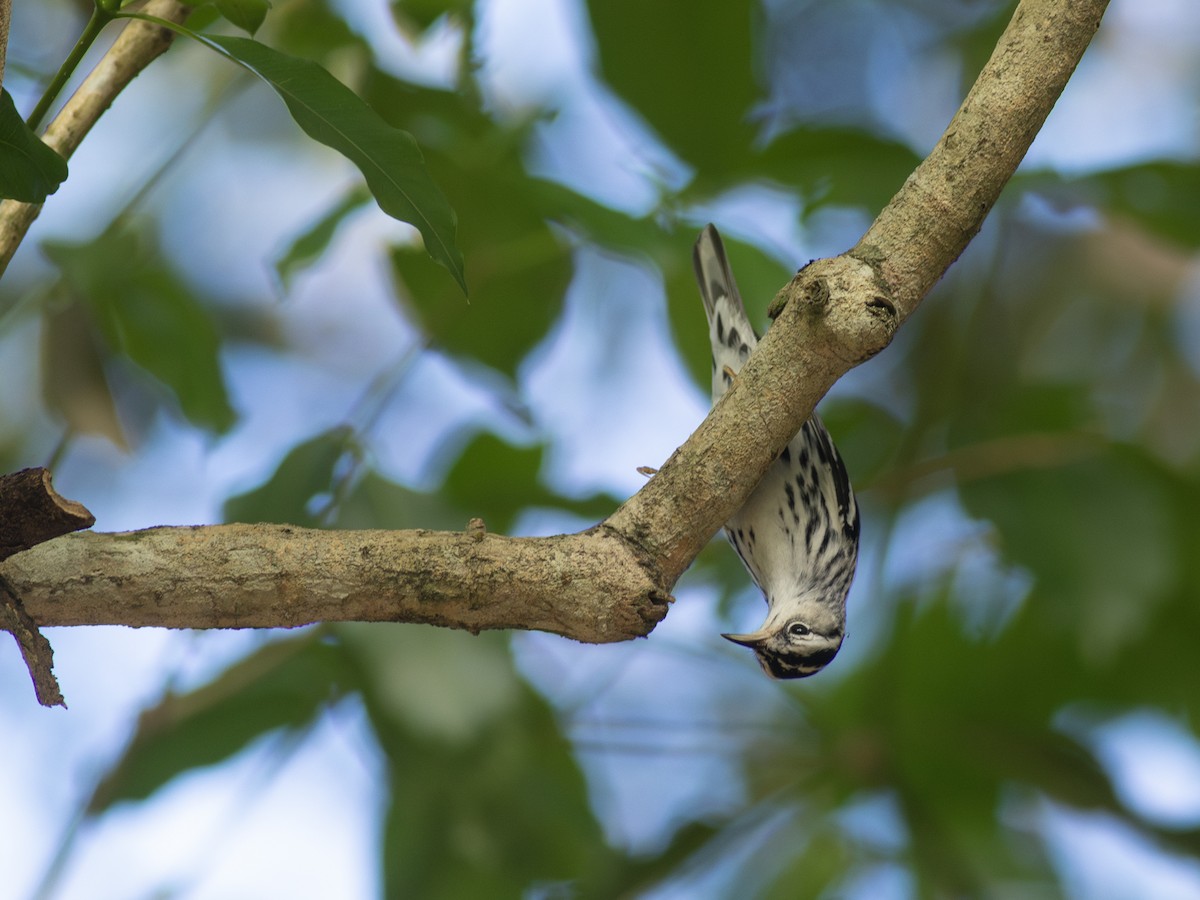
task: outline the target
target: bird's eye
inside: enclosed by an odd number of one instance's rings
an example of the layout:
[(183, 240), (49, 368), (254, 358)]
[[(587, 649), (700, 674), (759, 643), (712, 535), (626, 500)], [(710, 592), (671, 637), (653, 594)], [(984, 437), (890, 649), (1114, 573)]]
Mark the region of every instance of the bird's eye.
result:
[(796, 637), (808, 635), (812, 632), (805, 624), (798, 622), (794, 622), (788, 626), (787, 631), (789, 635)]

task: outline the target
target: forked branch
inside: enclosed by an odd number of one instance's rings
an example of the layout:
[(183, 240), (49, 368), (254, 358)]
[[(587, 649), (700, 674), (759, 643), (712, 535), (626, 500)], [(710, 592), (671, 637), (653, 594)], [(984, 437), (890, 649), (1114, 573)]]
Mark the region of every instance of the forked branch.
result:
[(468, 629), (525, 628), (550, 631), (584, 641), (612, 641), (648, 634), (663, 616), (674, 583), (724, 521), (742, 504), (779, 452), (837, 378), (881, 349), (971, 240), (1038, 132), (1099, 25), (1108, 0), (1023, 0), (988, 63), (940, 141), (851, 251), (803, 268), (776, 298), (776, 321), (723, 400), (650, 481), (601, 525), (577, 535), (519, 540), (471, 532), (318, 532), (267, 526), (221, 526), (157, 529), (129, 534), (74, 534), (25, 552), (0, 568), (40, 624), (116, 623), (178, 627), (285, 627), (319, 620), (354, 619), (425, 622)]

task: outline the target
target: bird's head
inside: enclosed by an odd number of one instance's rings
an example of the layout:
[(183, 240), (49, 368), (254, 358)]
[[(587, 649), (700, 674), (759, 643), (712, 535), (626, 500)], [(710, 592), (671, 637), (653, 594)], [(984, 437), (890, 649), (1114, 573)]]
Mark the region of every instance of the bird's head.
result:
[(776, 616), (772, 615), (757, 632), (745, 634), (722, 634), (727, 640), (753, 649), (762, 668), (770, 677), (778, 679), (791, 679), (811, 676), (822, 670), (838, 653), (844, 638), (844, 627), (839, 623), (824, 620), (824, 616), (806, 617), (802, 615)]

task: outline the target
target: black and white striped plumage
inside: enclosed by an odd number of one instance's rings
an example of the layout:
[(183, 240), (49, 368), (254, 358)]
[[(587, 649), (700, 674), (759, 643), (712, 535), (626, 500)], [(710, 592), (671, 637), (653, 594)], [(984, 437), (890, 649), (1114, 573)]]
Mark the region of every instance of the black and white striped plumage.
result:
[[(726, 523), (725, 532), (769, 604), (766, 621), (756, 633), (723, 636), (754, 650), (763, 669), (774, 678), (799, 678), (817, 673), (837, 654), (845, 634), (845, 605), (856, 564), (860, 525), (858, 508), (845, 467), (823, 423), (815, 412), (781, 453), (743, 507)], [(694, 265), (708, 319), (713, 356), (713, 403), (720, 399), (757, 344), (716, 229), (708, 224), (694, 247)]]

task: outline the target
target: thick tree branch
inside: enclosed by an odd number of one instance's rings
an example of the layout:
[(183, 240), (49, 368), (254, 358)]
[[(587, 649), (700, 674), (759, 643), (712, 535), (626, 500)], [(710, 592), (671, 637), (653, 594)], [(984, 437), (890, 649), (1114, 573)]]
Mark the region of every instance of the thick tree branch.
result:
[(1108, 0), (1022, 0), (993, 54), (939, 142), (851, 251), (838, 257), (818, 261), (800, 270), (772, 305), (775, 321), (732, 387), (697, 430), (648, 484), (608, 519), (610, 525), (639, 544), (648, 559), (658, 562), (662, 583), (671, 586), (711, 536), (744, 501), (770, 465), (834, 382), (852, 367), (878, 353), (976, 233), (1048, 115), (1100, 23)]
[(581, 534), (538, 539), (513, 539), (472, 532), (316, 532), (263, 525), (157, 529), (134, 533), (72, 535), (20, 554), (0, 568), (36, 619), (45, 624), (119, 623), (179, 627), (265, 627), (344, 619), (416, 621), (473, 629), (508, 627), (542, 629), (586, 641), (607, 641), (647, 634), (662, 617), (674, 583), (722, 523), (742, 504), (778, 453), (838, 377), (879, 351), (975, 234), (1055, 102), (1098, 25), (1107, 0), (1023, 0), (995, 52), (939, 143), (851, 252), (803, 268), (777, 298), (778, 318), (723, 400), (653, 478), (602, 525)]
[[(116, 98), (140, 72), (169, 47), (174, 37), (173, 33), (162, 27), (138, 20), (126, 25), (111, 47), (63, 107), (42, 136), (43, 141), (62, 156), (69, 159), (87, 134)], [(41, 209), (41, 205), (8, 200), (0, 203), (0, 275), (2, 275)], [(182, 24), (193, 9), (176, 0), (151, 0), (143, 10), (148, 14)]]
[(226, 525), (150, 529), (120, 534), (84, 533), (49, 542), (14, 558), (2, 570), (28, 610), (42, 625), (122, 624), (136, 626), (211, 628), (292, 627), (319, 621), (404, 621), (479, 630), (502, 628), (538, 629), (600, 644), (647, 634), (665, 614), (669, 598), (639, 565), (626, 541), (602, 527), (579, 534), (540, 538), (511, 538), (482, 532), (384, 531), (324, 531), (272, 525)]
[(992, 55), (938, 143), (877, 218), (849, 255), (869, 264), (903, 322), (968, 245), (1033, 142), (1099, 26), (1108, 0), (1028, 0), (1020, 3)]

